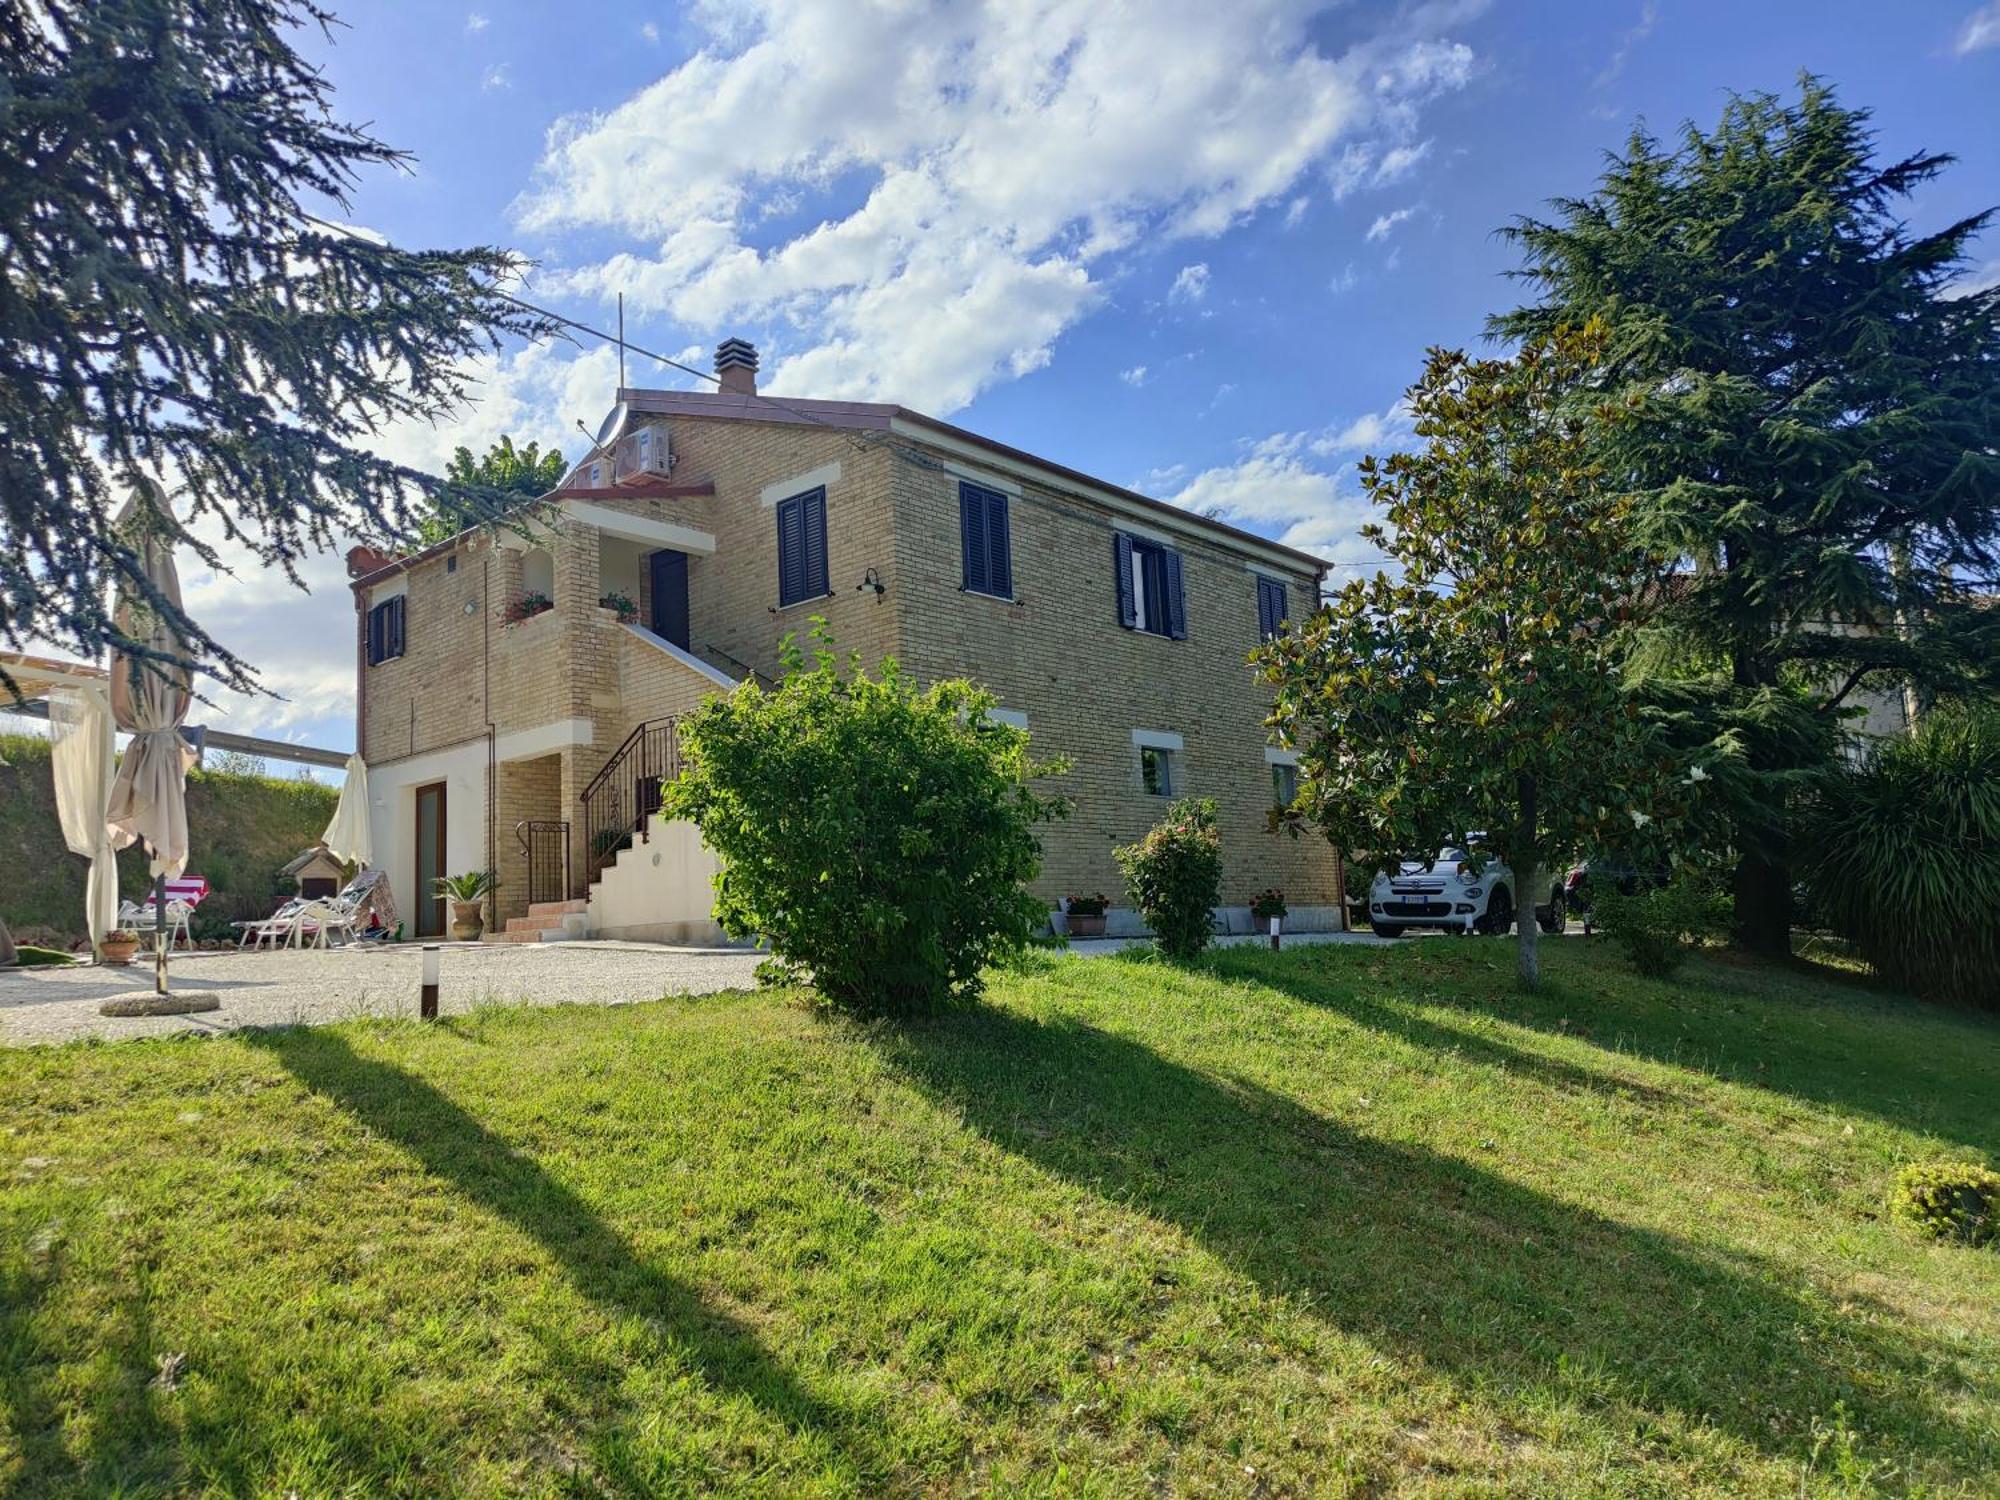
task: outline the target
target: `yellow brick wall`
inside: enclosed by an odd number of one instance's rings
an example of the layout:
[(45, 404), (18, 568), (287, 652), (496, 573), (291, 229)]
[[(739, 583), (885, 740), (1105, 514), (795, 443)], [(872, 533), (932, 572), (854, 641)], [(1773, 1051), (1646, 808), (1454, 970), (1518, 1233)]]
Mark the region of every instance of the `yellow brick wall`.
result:
[[(1082, 499), (999, 475), (1002, 485), (1018, 490), (1009, 501), (1015, 603), (962, 591), (958, 488), (962, 472), (981, 472), (971, 459), (938, 468), (939, 456), (919, 447), (897, 464), (894, 475), (900, 594), (906, 629), (897, 654), (922, 680), (964, 674), (992, 687), (1005, 706), (1026, 712), (1035, 754), (1073, 760), (1069, 774), (1051, 783), (1073, 802), (1072, 815), (1046, 833), (1043, 896), (1102, 891), (1123, 905), (1122, 883), (1112, 853), (1160, 820), (1168, 800), (1144, 793), (1132, 730), (1165, 731), (1183, 736), (1180, 794), (1215, 798), (1224, 852), (1223, 903), (1240, 906), (1265, 885), (1281, 885), (1294, 905), (1329, 904), (1335, 899), (1334, 863), (1325, 844), (1268, 832), (1271, 780), (1262, 721), (1270, 700), (1244, 659), (1258, 641), (1256, 585), (1244, 554), (1128, 520)], [(1161, 536), (1182, 555), (1188, 638), (1179, 641), (1125, 629), (1119, 624), (1112, 537), (1122, 527)], [(1289, 607), (1298, 614), (1316, 602), (1314, 576), (1301, 571), (1286, 577)]]

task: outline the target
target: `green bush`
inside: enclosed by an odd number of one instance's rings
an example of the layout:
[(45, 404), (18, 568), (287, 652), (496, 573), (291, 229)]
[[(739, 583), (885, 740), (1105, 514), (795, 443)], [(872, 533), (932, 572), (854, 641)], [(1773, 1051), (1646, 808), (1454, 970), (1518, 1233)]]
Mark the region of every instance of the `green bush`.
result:
[(1890, 1201), (1891, 1215), (1930, 1238), (1981, 1246), (2000, 1239), (2000, 1174), (1973, 1163), (1932, 1163), (1907, 1166), (1898, 1176)]
[(1643, 975), (1664, 979), (1678, 970), (1693, 945), (1725, 932), (1730, 912), (1729, 898), (1711, 880), (1695, 870), (1678, 871), (1665, 886), (1641, 889), (1625, 895), (1609, 879), (1591, 893), (1592, 924), (1619, 948), (1633, 967)]
[(2000, 1005), (2000, 816), (2000, 710), (1938, 709), (1923, 717), (1913, 735), (1886, 741), (1863, 766), (1829, 774), (1808, 809), (1801, 867), (1823, 919), (1889, 981), (1926, 997)]
[(1172, 804), (1164, 821), (1134, 844), (1115, 851), (1134, 905), (1154, 931), (1157, 948), (1169, 957), (1186, 960), (1200, 953), (1211, 939), (1213, 910), (1218, 902), (1222, 865), (1214, 802), (1208, 798), (1188, 798)]
[(1024, 889), (1040, 870), (1037, 826), (1066, 809), (1061, 800), (1037, 794), (1027, 783), (1063, 767), (1030, 763), (1026, 732), (988, 718), (993, 696), (963, 679), (919, 689), (888, 659), (873, 679), (852, 660), (843, 672), (821, 635), (810, 666), (788, 640), (786, 677), (769, 692), (752, 681), (681, 721), (683, 772), (664, 793), (666, 814), (694, 821), (724, 867), (716, 883), (715, 919), (732, 935), (764, 937), (789, 975), (810, 978), (825, 1003), (863, 1014), (911, 1014), (978, 995), (982, 968), (1029, 943), (1046, 919), (1045, 906)]

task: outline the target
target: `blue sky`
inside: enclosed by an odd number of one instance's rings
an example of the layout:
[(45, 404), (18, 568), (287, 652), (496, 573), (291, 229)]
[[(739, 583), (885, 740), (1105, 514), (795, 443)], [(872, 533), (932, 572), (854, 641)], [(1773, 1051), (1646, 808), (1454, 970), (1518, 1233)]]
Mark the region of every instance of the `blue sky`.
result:
[[(2000, 3), (1708, 3), (1704, 0), (1336, 5), (1259, 0), (1119, 7), (1086, 0), (970, 5), (763, 4), (342, 3), (333, 40), (303, 39), (336, 88), (337, 111), (417, 156), (413, 172), (364, 181), (349, 216), (409, 247), (501, 243), (532, 257), (531, 296), (605, 327), (623, 289), (632, 339), (699, 364), (729, 334), (758, 343), (769, 391), (902, 401), (1070, 465), (1295, 541), (1345, 565), (1367, 558), (1353, 458), (1398, 437), (1395, 403), (1430, 344), (1467, 344), (1513, 295), (1498, 227), (1558, 194), (1583, 194), (1633, 124), (1712, 123), (1729, 91), (1788, 90), (1803, 67), (1875, 111), (1883, 152), (1948, 149), (1962, 160), (1911, 207), (1918, 230), (2000, 202)], [(352, 743), (350, 606), (336, 559), (322, 560), (307, 599), (274, 576), (195, 577), (189, 603), (265, 671), (286, 701), (223, 699), (211, 721), (343, 749)], [(606, 349), (514, 350), (479, 370), (484, 396), (457, 427), (390, 433), (386, 450), (427, 464), (503, 432), (567, 445), (610, 404), (616, 369)], [(1987, 236), (1972, 275), (2000, 276), (2000, 235)], [(690, 384), (634, 359), (632, 383)]]

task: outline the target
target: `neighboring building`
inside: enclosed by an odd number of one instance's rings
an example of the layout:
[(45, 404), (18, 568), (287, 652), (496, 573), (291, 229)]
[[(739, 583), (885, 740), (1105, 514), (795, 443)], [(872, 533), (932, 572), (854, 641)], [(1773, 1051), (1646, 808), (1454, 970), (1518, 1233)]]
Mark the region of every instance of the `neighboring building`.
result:
[[(674, 768), (673, 720), (749, 674), (775, 679), (781, 638), (823, 615), (838, 646), (873, 664), (890, 654), (921, 681), (965, 675), (988, 685), (1042, 757), (1068, 756), (1072, 817), (1046, 828), (1041, 896), (1123, 891), (1111, 851), (1139, 837), (1178, 795), (1213, 796), (1222, 822), (1225, 906), (1239, 923), (1253, 891), (1277, 884), (1292, 901), (1292, 926), (1337, 925), (1336, 863), (1325, 843), (1268, 831), (1275, 789), (1290, 786), (1290, 757), (1267, 747), (1268, 695), (1244, 660), (1264, 632), (1316, 603), (1323, 565), (1308, 555), (1088, 477), (895, 405), (758, 398), (753, 349), (733, 339), (718, 351), (719, 392), (624, 390), (618, 426), (519, 529), (469, 533), (402, 559), (357, 549), (349, 560), (358, 615), (359, 748), (368, 766), (376, 861), (407, 894), (420, 934), (444, 930), (444, 905), (428, 896), (432, 876), (490, 866), (500, 873), (499, 914), (522, 932), (706, 938), (711, 860), (692, 833), (639, 815)], [(599, 601), (621, 597), (637, 608), (630, 624)], [(1114, 931), (1134, 928), (1129, 913), (1114, 909)]]

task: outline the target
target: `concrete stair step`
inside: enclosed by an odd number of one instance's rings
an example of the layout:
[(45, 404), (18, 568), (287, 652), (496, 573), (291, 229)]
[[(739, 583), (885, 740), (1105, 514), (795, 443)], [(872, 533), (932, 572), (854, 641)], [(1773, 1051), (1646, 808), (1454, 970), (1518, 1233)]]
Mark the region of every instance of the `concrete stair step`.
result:
[(569, 899), (560, 901), (530, 903), (527, 910), (527, 916), (534, 917), (584, 913), (587, 909), (587, 899)]
[(506, 924), (506, 930), (512, 932), (544, 931), (562, 928), (568, 914), (534, 914), (509, 918)]

